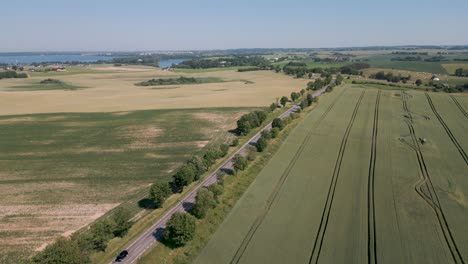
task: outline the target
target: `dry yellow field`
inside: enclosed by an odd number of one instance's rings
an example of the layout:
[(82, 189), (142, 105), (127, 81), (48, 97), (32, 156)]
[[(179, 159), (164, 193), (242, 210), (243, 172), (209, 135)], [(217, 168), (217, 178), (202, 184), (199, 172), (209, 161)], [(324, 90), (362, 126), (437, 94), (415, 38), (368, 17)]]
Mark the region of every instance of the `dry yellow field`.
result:
[[(32, 78), (0, 80), (0, 115), (8, 115), (38, 113), (77, 112), (105, 112), (153, 109), (196, 108), (207, 107), (248, 107), (267, 106), (277, 98), (285, 95), (289, 96), (291, 92), (305, 88), (307, 80), (303, 79), (295, 79), (288, 76), (267, 71), (244, 72), (226, 71), (187, 74), (183, 76), (204, 77), (215, 77), (223, 79), (223, 83), (210, 83), (191, 85), (182, 85), (147, 87), (134, 86), (135, 83), (159, 77), (177, 77), (181, 74), (148, 68), (119, 68), (120, 72), (115, 72), (116, 67), (99, 67), (99, 70), (112, 72), (62, 75), (58, 72), (56, 77), (49, 73), (43, 75), (35, 73)], [(70, 84), (86, 88), (72, 91), (54, 90), (30, 91), (13, 91), (15, 86), (22, 86), (41, 81), (46, 78), (55, 78)]]

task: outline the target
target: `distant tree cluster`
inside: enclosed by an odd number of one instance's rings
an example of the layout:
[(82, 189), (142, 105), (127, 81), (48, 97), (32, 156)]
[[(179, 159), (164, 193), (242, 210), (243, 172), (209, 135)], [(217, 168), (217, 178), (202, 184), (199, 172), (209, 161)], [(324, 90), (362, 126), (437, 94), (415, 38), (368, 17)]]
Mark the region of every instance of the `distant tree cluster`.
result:
[(380, 71), (378, 72), (369, 76), (369, 77), (374, 79), (381, 80), (385, 80), (389, 82), (397, 83), (401, 82), (406, 83), (410, 80), (411, 80), (411, 75), (405, 76), (400, 75), (402, 74), (396, 75), (392, 74), (394, 73), (388, 72), (390, 73), (385, 73), (384, 71)]
[(25, 73), (18, 73), (15, 71), (0, 71), (0, 79), (17, 78), (28, 78), (28, 75)]
[(41, 81), (40, 80), (40, 84), (63, 84), (63, 82), (57, 79), (47, 78), (49, 79), (45, 79)]
[(267, 68), (253, 67), (249, 67), (247, 68), (240, 68), (236, 71), (240, 72), (244, 72), (255, 71), (264, 70)]
[(190, 60), (185, 61), (179, 64), (174, 66), (175, 68), (194, 69), (219, 68), (222, 67), (248, 66), (254, 66), (260, 69), (269, 69), (270, 65), (269, 61), (263, 57), (259, 56), (231, 56), (233, 57), (219, 58), (197, 58)]
[(360, 71), (367, 68), (370, 68), (370, 64), (361, 62), (357, 62), (359, 63), (355, 63), (347, 65), (346, 65), (340, 68), (341, 70), (341, 74), (356, 75), (360, 75), (361, 73)]
[(188, 84), (192, 84), (203, 83), (205, 79), (201, 78), (187, 77), (182, 76), (178, 78), (166, 78), (152, 79), (148, 81), (141, 82), (136, 84), (138, 86), (152, 86), (167, 85)]
[(454, 75), (458, 77), (463, 77), (468, 76), (468, 72), (465, 72), (463, 68), (458, 68), (455, 70), (455, 74)]
[(428, 52), (422, 52), (410, 51), (412, 52), (406, 51), (396, 51), (392, 52), (392, 54), (405, 55), (428, 55)]

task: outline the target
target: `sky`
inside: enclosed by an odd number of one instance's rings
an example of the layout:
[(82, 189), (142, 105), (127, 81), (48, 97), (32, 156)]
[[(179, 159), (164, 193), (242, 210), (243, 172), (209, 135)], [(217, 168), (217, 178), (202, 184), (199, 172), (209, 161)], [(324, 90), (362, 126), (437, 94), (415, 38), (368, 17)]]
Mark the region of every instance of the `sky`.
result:
[(395, 0), (391, 1), (373, 0), (327, 0), (247, 0), (224, 1), (206, 0), (91, 0), (23, 0), (21, 1), (6, 1), (1, 5), (0, 14), (4, 25), (0, 29), (0, 52), (29, 51), (138, 51), (193, 50), (247, 48), (321, 48), (360, 46), (423, 45), (468, 45), (468, 14), (468, 0)]

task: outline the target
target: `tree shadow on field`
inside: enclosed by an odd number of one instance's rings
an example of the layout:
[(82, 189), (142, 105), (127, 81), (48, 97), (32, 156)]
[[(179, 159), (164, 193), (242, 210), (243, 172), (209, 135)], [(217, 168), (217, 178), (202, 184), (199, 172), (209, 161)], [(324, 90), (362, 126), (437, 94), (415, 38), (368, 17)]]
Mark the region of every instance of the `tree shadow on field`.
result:
[(230, 133), (234, 135), (239, 136), (239, 131), (238, 133), (237, 129), (230, 129), (229, 131), (228, 129), (228, 133)]
[(152, 200), (148, 198), (143, 198), (145, 199), (142, 199), (138, 201), (138, 205), (140, 208), (147, 209), (156, 209), (156, 206)]

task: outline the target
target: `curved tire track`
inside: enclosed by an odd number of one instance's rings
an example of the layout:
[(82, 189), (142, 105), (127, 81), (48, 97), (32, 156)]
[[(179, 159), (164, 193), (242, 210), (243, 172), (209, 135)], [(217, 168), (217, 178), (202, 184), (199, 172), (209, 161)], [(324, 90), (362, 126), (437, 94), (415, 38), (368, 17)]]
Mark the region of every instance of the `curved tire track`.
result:
[(424, 182), (429, 193), (429, 198), (435, 206), (431, 206), (436, 214), (437, 220), (442, 231), (445, 241), (453, 259), (454, 263), (460, 263), (464, 264), (465, 262), (453, 237), (452, 232), (449, 226), (444, 213), (439, 199), (436, 191), (434, 187), (428, 170), (426, 164), (422, 151), (413, 126), (410, 122), (406, 122), (411, 135), (411, 138), (415, 147), (415, 154), (416, 154), (420, 172), (426, 180)]

